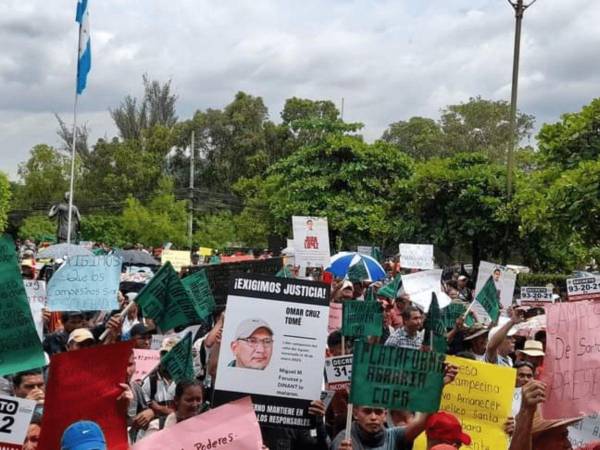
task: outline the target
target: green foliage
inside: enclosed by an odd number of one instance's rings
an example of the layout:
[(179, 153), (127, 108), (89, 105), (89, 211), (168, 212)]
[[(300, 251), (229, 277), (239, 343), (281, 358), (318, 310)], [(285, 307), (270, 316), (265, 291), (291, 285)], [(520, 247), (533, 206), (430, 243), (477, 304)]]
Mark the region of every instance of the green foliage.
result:
[(7, 221), (8, 213), (10, 207), (11, 193), (11, 188), (6, 174), (0, 171), (0, 233), (4, 231), (7, 225)]
[(553, 273), (518, 273), (517, 278), (516, 287), (531, 286), (545, 286), (551, 283), (556, 287), (560, 287), (562, 290), (566, 290), (566, 279), (571, 277), (567, 274)]
[(81, 227), (81, 240), (91, 241), (105, 243), (111, 246), (122, 247), (129, 242), (122, 224), (122, 219), (120, 215), (106, 214), (91, 214), (82, 216)]
[(195, 224), (196, 230), (194, 234), (194, 242), (200, 246), (214, 248), (222, 248), (230, 246), (237, 241), (237, 235), (233, 215), (229, 210), (224, 212), (215, 214), (207, 214), (200, 217), (195, 220)]
[(31, 239), (38, 241), (46, 240), (50, 236), (56, 236), (56, 224), (49, 219), (47, 215), (33, 215), (26, 218), (21, 225), (18, 232), (19, 239)]
[(177, 201), (172, 193), (172, 184), (167, 179), (160, 181), (159, 193), (145, 205), (133, 197), (129, 197), (126, 201), (122, 216), (123, 231), (129, 242), (135, 243), (139, 242), (147, 245), (158, 246), (171, 241), (177, 247), (184, 248), (188, 245), (186, 233), (187, 229), (187, 210), (185, 201)]
[(422, 161), (437, 156), (444, 156), (445, 151), (443, 142), (444, 136), (440, 125), (432, 119), (420, 117), (413, 117), (406, 121), (401, 121), (391, 124), (387, 130), (385, 130), (382, 136), (382, 140), (391, 144), (416, 159)]

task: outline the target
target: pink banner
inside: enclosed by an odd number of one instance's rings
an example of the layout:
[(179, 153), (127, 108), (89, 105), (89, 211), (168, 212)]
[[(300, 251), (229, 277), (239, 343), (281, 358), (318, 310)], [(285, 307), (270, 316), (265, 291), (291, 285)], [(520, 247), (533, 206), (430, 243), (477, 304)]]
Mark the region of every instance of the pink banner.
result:
[(600, 411), (600, 336), (597, 332), (600, 328), (600, 302), (577, 302), (575, 303), (560, 303), (546, 306), (547, 324), (547, 341), (542, 379), (548, 386), (547, 399), (543, 406), (543, 417), (547, 419), (574, 417)]
[(342, 323), (342, 303), (330, 303), (329, 312), (328, 333), (341, 329)]
[(136, 370), (134, 374), (133, 379), (135, 381), (141, 380), (148, 376), (151, 371), (160, 363), (160, 354), (159, 350), (133, 349), (134, 357), (136, 364)]
[(178, 423), (173, 426), (151, 435), (139, 441), (133, 446), (131, 450), (162, 450), (166, 449), (197, 450), (207, 450), (211, 449), (226, 450), (262, 450), (262, 444), (261, 433), (250, 397), (243, 398), (226, 404), (197, 416)]

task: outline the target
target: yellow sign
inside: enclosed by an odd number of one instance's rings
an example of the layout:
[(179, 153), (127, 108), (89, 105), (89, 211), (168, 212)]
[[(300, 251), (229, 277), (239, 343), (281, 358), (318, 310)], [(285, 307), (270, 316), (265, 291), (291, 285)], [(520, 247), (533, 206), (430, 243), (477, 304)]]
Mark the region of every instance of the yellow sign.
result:
[(177, 250), (163, 250), (161, 258), (162, 265), (169, 261), (174, 268), (178, 273), (182, 267), (189, 266), (191, 263), (191, 256), (189, 251)]
[(197, 253), (201, 256), (211, 256), (212, 254), (213, 249), (212, 248), (200, 247)]
[[(472, 450), (506, 450), (509, 444), (508, 437), (502, 429), (511, 412), (516, 376), (515, 369), (452, 356), (448, 356), (445, 361), (459, 367), (459, 373), (453, 383), (448, 384), (443, 388), (440, 410), (448, 412), (456, 416), (461, 422), (464, 432), (470, 435), (472, 439), (471, 445), (460, 447)], [(426, 450), (426, 436), (423, 432), (414, 443), (414, 450)]]

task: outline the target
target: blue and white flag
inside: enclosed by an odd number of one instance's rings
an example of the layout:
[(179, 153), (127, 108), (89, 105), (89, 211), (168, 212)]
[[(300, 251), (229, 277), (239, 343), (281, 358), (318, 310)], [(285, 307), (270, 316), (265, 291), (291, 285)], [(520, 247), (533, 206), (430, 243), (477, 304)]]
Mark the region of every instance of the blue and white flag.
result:
[(78, 0), (76, 18), (76, 20), (79, 24), (79, 48), (77, 70), (77, 94), (81, 94), (86, 86), (87, 76), (91, 67), (91, 44), (89, 22), (88, 0)]

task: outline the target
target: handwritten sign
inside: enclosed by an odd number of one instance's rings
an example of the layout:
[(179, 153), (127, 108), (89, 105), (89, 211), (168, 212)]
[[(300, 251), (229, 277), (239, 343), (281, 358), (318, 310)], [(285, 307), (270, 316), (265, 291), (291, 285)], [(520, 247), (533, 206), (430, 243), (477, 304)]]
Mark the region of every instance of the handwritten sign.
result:
[(569, 431), (569, 440), (574, 448), (580, 448), (593, 441), (596, 441), (600, 439), (600, 413), (593, 413), (577, 423), (568, 427)]
[(161, 258), (162, 263), (170, 262), (174, 269), (179, 272), (182, 267), (186, 267), (191, 265), (191, 256), (189, 251), (169, 250), (164, 249), (162, 253)]
[(45, 361), (42, 345), (35, 328), (22, 279), (19, 269), (13, 240), (8, 235), (0, 236), (0, 372), (0, 376), (43, 366)]
[(596, 300), (600, 300), (600, 277), (594, 276), (596, 277), (587, 277), (567, 279), (568, 300), (571, 301)]
[(47, 298), (46, 291), (46, 285), (45, 281), (39, 280), (23, 280), (24, 285), (30, 308), (36, 329), (41, 342), (43, 339), (43, 314), (42, 309), (46, 307)]
[(341, 328), (342, 324), (342, 310), (343, 308), (342, 303), (330, 303), (329, 308), (328, 334)]
[(542, 379), (548, 384), (547, 399), (543, 404), (543, 417), (548, 419), (574, 417), (600, 411), (600, 342), (597, 337), (600, 326), (600, 303), (592, 302), (575, 302), (573, 303), (558, 303), (546, 306), (547, 326), (547, 342)]
[(36, 401), (14, 397), (2, 396), (0, 398), (0, 449), (21, 449), (27, 433), (28, 426), (34, 411), (36, 405)]
[(383, 329), (383, 314), (381, 306), (378, 301), (367, 301), (349, 300), (342, 303), (343, 307), (342, 327), (341, 331), (343, 336), (351, 337), (370, 336), (381, 336)]
[(433, 245), (426, 245), (402, 243), (399, 245), (400, 261), (401, 268), (431, 269), (434, 269), (433, 249)]
[(552, 303), (552, 289), (548, 287), (529, 287), (525, 286), (520, 288), (520, 296), (519, 303), (522, 305), (526, 305)]
[(132, 450), (161, 450), (168, 449), (197, 450), (261, 450), (262, 446), (261, 433), (250, 397), (245, 397), (186, 420), (147, 437), (133, 445)]
[(135, 381), (141, 380), (148, 376), (160, 362), (160, 352), (156, 350), (134, 349), (133, 352), (136, 365), (136, 370), (134, 374), (133, 379)]
[[(459, 372), (455, 380), (443, 388), (440, 410), (448, 412), (456, 416), (461, 422), (463, 431), (471, 436), (472, 442), (470, 446), (465, 445), (461, 448), (473, 450), (488, 449), (508, 449), (508, 438), (502, 427), (511, 413), (516, 373), (515, 369), (452, 356), (448, 356), (445, 361), (459, 367)], [(426, 448), (424, 436), (415, 442), (414, 450), (422, 450)]]
[(325, 359), (325, 371), (328, 389), (336, 391), (339, 390), (344, 390), (350, 386), (352, 370), (352, 363), (353, 359), (352, 355), (344, 355), (342, 356), (330, 357)]
[(417, 304), (427, 312), (428, 312), (432, 298), (432, 293), (436, 294), (440, 308), (445, 308), (452, 300), (441, 290), (441, 284), (442, 268), (435, 270), (429, 270), (403, 275), (401, 277), (404, 290), (409, 295), (412, 302)]
[(114, 255), (103, 255), (101, 256), (75, 256), (68, 258), (62, 266), (57, 270), (49, 281), (47, 286), (48, 302), (48, 310), (53, 311), (81, 311), (102, 310), (106, 311), (118, 309), (119, 305), (117, 300), (122, 262), (122, 258)]

